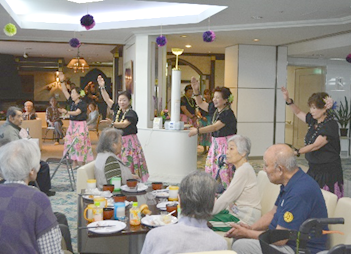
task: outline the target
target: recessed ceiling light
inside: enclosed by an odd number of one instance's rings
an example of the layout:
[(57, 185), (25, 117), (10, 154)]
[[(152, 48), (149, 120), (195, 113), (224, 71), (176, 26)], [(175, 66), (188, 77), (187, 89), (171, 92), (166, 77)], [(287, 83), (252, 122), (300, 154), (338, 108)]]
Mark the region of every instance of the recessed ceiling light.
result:
[(185, 45), (186, 48), (190, 48), (193, 47), (189, 44)]
[(80, 3), (78, 4), (83, 3), (98, 2), (104, 1), (102, 0), (66, 0), (68, 1), (76, 3)]
[(184, 35), (179, 36), (182, 38), (186, 38), (188, 36)]
[(260, 40), (256, 38), (252, 40), (255, 42), (258, 42)]
[(253, 16), (250, 18), (257, 20), (263, 19), (263, 17), (261, 16)]

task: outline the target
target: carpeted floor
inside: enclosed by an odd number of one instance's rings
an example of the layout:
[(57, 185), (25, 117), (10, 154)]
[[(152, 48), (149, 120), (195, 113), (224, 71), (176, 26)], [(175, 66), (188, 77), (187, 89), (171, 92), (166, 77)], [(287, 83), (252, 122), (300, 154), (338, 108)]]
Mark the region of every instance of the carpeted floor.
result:
[[(61, 166), (52, 181), (52, 189), (56, 191), (56, 195), (50, 198), (52, 204), (53, 210), (66, 214), (71, 232), (73, 251), (77, 252), (77, 202), (78, 196), (75, 191), (72, 192), (66, 168), (65, 166)], [(62, 155), (63, 145), (54, 146), (52, 142), (43, 143), (42, 152), (42, 159), (46, 160), (49, 157), (60, 158)], [(345, 196), (351, 197), (351, 158), (346, 159), (342, 159), (342, 163), (344, 172), (345, 186)], [(202, 148), (198, 147), (198, 163), (197, 165), (199, 170), (204, 170), (205, 163), (207, 154), (203, 154)], [(249, 160), (256, 172), (263, 169), (263, 160)], [(93, 134), (91, 137), (93, 149), (95, 151), (97, 141), (97, 137)], [(307, 161), (303, 158), (299, 160), (299, 165), (305, 168), (307, 167)], [(56, 166), (50, 165), (51, 173), (52, 173)]]

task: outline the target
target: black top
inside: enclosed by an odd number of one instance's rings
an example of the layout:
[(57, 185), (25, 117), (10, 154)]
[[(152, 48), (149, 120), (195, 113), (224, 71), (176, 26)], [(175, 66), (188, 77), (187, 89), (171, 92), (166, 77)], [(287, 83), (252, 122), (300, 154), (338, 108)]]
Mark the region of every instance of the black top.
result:
[(70, 111), (75, 111), (78, 109), (82, 110), (81, 111), (81, 114), (74, 116), (70, 115), (70, 120), (75, 121), (86, 121), (87, 119), (87, 105), (85, 101), (81, 100), (76, 105), (70, 96), (69, 98), (67, 101), (67, 102), (70, 106)]
[(226, 109), (221, 111), (220, 113), (216, 112), (216, 109), (213, 102), (210, 102), (209, 105), (208, 110), (209, 114), (212, 118), (212, 124), (219, 120), (223, 123), (225, 124), (225, 126), (219, 130), (214, 132), (212, 132), (212, 136), (215, 137), (223, 137), (233, 135), (237, 133), (237, 120), (234, 114), (234, 113), (230, 107)]
[(320, 135), (327, 137), (328, 143), (319, 149), (308, 153), (306, 153), (305, 157), (307, 161), (311, 163), (318, 164), (329, 163), (340, 159), (340, 149), (339, 128), (338, 124), (332, 116), (328, 116), (322, 123), (317, 124), (317, 120), (313, 118), (311, 114), (307, 112), (306, 117), (306, 122), (309, 127), (308, 131), (305, 137), (305, 145), (311, 144), (315, 142), (316, 138)]
[[(182, 96), (181, 99), (180, 107), (181, 106), (186, 106), (186, 108), (190, 113), (194, 115), (195, 114), (195, 110), (196, 104), (194, 99), (193, 98), (187, 99), (186, 96)], [(186, 114), (182, 111), (181, 109), (181, 113), (184, 114)]]
[[(122, 137), (123, 136), (125, 136), (133, 134), (137, 134), (137, 128), (138, 118), (137, 114), (133, 109), (129, 108), (128, 112), (126, 112), (124, 119), (128, 120), (130, 123), (131, 124), (126, 127), (127, 128), (119, 129), (123, 131)], [(117, 113), (119, 109), (118, 103), (113, 103), (112, 107), (111, 108), (114, 112), (114, 122), (116, 121)], [(124, 113), (122, 112), (121, 112), (118, 118), (118, 122), (119, 120), (120, 122), (123, 117)]]

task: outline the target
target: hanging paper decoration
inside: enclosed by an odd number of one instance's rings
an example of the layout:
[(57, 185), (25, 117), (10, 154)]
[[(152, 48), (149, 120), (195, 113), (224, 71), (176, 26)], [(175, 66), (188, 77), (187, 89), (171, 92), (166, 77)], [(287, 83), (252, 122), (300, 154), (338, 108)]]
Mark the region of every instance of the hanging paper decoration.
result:
[(90, 30), (91, 29), (95, 26), (95, 22), (93, 16), (92, 16), (88, 14), (84, 16), (83, 16), (80, 21), (82, 26), (86, 28), (86, 30)]
[(74, 48), (80, 47), (81, 45), (80, 41), (78, 41), (80, 40), (76, 38), (72, 38), (69, 42), (70, 46)]
[(11, 23), (7, 23), (9, 24), (5, 25), (4, 30), (3, 28), (4, 33), (8, 36), (13, 36), (17, 33), (17, 29), (15, 25)]
[(348, 54), (346, 58), (346, 61), (350, 63), (351, 63), (351, 54)]
[(158, 36), (156, 39), (156, 42), (159, 47), (162, 47), (166, 45), (167, 43), (167, 38), (165, 36), (161, 35), (162, 36)]
[(215, 33), (211, 30), (207, 30), (209, 31), (205, 31), (203, 34), (203, 41), (206, 42), (212, 42), (214, 41), (216, 37)]

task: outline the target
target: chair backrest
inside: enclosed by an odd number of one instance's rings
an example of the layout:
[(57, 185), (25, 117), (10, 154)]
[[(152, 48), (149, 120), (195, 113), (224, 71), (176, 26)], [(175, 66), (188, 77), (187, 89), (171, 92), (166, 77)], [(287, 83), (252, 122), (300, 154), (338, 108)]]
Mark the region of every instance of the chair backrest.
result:
[(78, 194), (80, 194), (82, 189), (86, 189), (87, 180), (90, 179), (95, 179), (95, 161), (92, 161), (87, 164), (82, 166), (78, 168), (77, 173), (77, 180), (76, 189)]
[(336, 206), (333, 217), (338, 218), (340, 217), (345, 219), (345, 224), (343, 224), (329, 225), (329, 229), (334, 231), (340, 231), (344, 233), (344, 235), (336, 234), (334, 234), (330, 235), (330, 241), (331, 247), (335, 246), (339, 244), (351, 244), (351, 212), (350, 214), (351, 208), (351, 198), (347, 197), (343, 197), (338, 200)]
[(261, 214), (263, 215), (270, 211), (273, 207), (276, 200), (280, 191), (280, 185), (277, 185), (270, 182), (268, 177), (266, 173), (262, 170), (257, 174), (257, 179), (258, 189), (261, 196)]
[(326, 205), (327, 209), (328, 215), (329, 218), (334, 217), (334, 213), (337, 203), (337, 196), (334, 194), (328, 191), (321, 189)]

